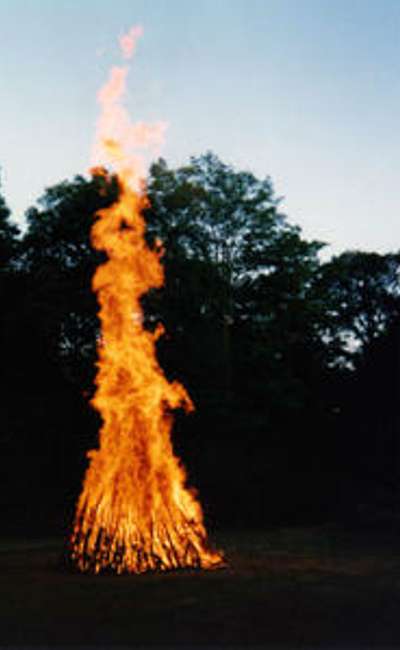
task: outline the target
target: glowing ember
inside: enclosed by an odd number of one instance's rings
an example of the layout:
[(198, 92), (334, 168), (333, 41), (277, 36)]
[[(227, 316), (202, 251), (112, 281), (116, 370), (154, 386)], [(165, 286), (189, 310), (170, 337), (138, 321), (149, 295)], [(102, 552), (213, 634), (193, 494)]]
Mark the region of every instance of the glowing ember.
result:
[[(166, 125), (131, 125), (119, 102), (124, 91), (127, 68), (112, 68), (110, 79), (99, 94), (102, 113), (99, 121), (95, 151), (98, 162), (111, 164), (118, 176), (120, 187), (119, 201), (111, 207), (100, 212), (92, 230), (93, 247), (107, 253), (108, 261), (97, 269), (92, 283), (100, 305), (101, 337), (94, 403), (102, 418), (99, 449), (89, 452), (90, 463), (78, 503), (71, 545), (71, 560), (80, 570), (96, 572), (107, 570), (138, 573), (155, 569), (164, 570), (182, 567), (212, 568), (222, 563), (222, 555), (208, 549), (201, 508), (193, 492), (185, 487), (186, 474), (173, 452), (170, 435), (172, 423), (171, 409), (181, 407), (191, 411), (193, 405), (184, 387), (177, 382), (169, 383), (157, 363), (155, 343), (162, 332), (161, 326), (153, 334), (143, 328), (140, 298), (152, 287), (158, 287), (164, 282), (160, 254), (149, 249), (144, 240), (145, 225), (141, 212), (147, 201), (139, 182), (141, 170), (132, 154), (133, 146), (158, 143)], [(142, 30), (136, 27), (119, 40), (125, 59), (131, 55)]]

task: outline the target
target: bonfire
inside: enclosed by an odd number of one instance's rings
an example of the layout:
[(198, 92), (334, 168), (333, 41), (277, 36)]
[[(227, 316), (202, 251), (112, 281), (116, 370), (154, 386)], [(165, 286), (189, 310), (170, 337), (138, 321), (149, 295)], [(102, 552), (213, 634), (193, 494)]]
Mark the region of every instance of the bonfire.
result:
[[(101, 330), (98, 346), (98, 368), (93, 405), (101, 415), (102, 424), (99, 434), (99, 448), (88, 452), (89, 462), (77, 508), (71, 541), (71, 560), (80, 571), (96, 573), (107, 570), (132, 573), (194, 567), (209, 569), (222, 565), (222, 554), (209, 548), (200, 504), (194, 491), (188, 488), (185, 469), (174, 453), (171, 438), (174, 409), (182, 408), (189, 412), (195, 407), (182, 383), (168, 381), (158, 363), (155, 342), (164, 333), (160, 324), (153, 332), (144, 328), (141, 298), (149, 289), (162, 286), (163, 280), (160, 245), (151, 250), (146, 243), (143, 210), (147, 203), (143, 180), (143, 169), (136, 152), (137, 148), (160, 143), (166, 124), (146, 125), (142, 123), (132, 124), (122, 103), (129, 66), (112, 67), (109, 79), (98, 95), (101, 110), (94, 147), (96, 164), (111, 170), (118, 178), (119, 198), (112, 206), (99, 212), (92, 228), (91, 237), (93, 247), (106, 253), (107, 261), (96, 270), (92, 285), (98, 299)], [(136, 27), (120, 39), (123, 57), (131, 58), (142, 29)]]

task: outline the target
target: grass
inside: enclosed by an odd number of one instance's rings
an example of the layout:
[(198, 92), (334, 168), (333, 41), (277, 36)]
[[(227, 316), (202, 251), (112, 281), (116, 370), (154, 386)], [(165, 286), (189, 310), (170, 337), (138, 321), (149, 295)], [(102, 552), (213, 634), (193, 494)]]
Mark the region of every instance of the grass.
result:
[(137, 576), (86, 576), (63, 571), (58, 564), (63, 544), (58, 540), (3, 540), (0, 545), (0, 645), (123, 645), (131, 647), (137, 645), (222, 645), (294, 648), (303, 647), (377, 647), (400, 645), (400, 560), (397, 534), (366, 531), (355, 533), (328, 526), (322, 527), (220, 533), (215, 540), (225, 551), (230, 564), (223, 570), (205, 572), (185, 571)]

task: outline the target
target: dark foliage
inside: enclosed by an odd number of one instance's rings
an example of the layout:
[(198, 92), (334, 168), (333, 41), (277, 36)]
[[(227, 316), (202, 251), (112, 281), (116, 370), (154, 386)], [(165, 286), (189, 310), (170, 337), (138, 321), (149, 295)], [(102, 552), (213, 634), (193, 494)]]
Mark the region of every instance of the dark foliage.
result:
[[(164, 248), (165, 286), (144, 296), (146, 327), (153, 328), (160, 319), (167, 330), (158, 347), (159, 359), (168, 376), (185, 383), (198, 409), (189, 418), (177, 413), (174, 443), (200, 493), (208, 517), (221, 524), (267, 526), (273, 523), (306, 523), (353, 515), (361, 508), (397, 507), (398, 467), (400, 459), (397, 405), (400, 366), (399, 317), (399, 254), (347, 252), (323, 264), (318, 256), (322, 243), (305, 239), (280, 211), (270, 178), (260, 180), (247, 172), (237, 172), (210, 152), (173, 171), (162, 159), (151, 167), (148, 183), (147, 235), (150, 246), (161, 238)], [(27, 230), (21, 238), (0, 196), (0, 285), (2, 308), (0, 325), (2, 365), (1, 506), (12, 529), (54, 529), (69, 522), (84, 471), (86, 451), (97, 444), (98, 417), (87, 404), (93, 389), (98, 328), (96, 300), (91, 290), (91, 276), (102, 258), (90, 245), (90, 228), (97, 212), (117, 199), (117, 179), (100, 173), (89, 180), (79, 176), (48, 189), (37, 205), (27, 212)]]

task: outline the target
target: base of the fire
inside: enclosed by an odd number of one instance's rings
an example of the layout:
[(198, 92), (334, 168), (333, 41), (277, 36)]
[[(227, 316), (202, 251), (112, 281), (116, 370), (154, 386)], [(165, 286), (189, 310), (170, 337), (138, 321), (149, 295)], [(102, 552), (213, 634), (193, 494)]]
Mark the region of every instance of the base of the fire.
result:
[(113, 535), (100, 528), (95, 533), (93, 529), (83, 530), (78, 522), (75, 527), (70, 543), (69, 556), (69, 563), (70, 567), (81, 572), (94, 574), (105, 573), (128, 574), (141, 574), (149, 571), (162, 572), (181, 569), (199, 569), (206, 570), (223, 568), (227, 565), (222, 553), (209, 548), (206, 537), (205, 528), (189, 521), (181, 531), (175, 528), (155, 527), (145, 534), (136, 529), (122, 536), (118, 534)]

